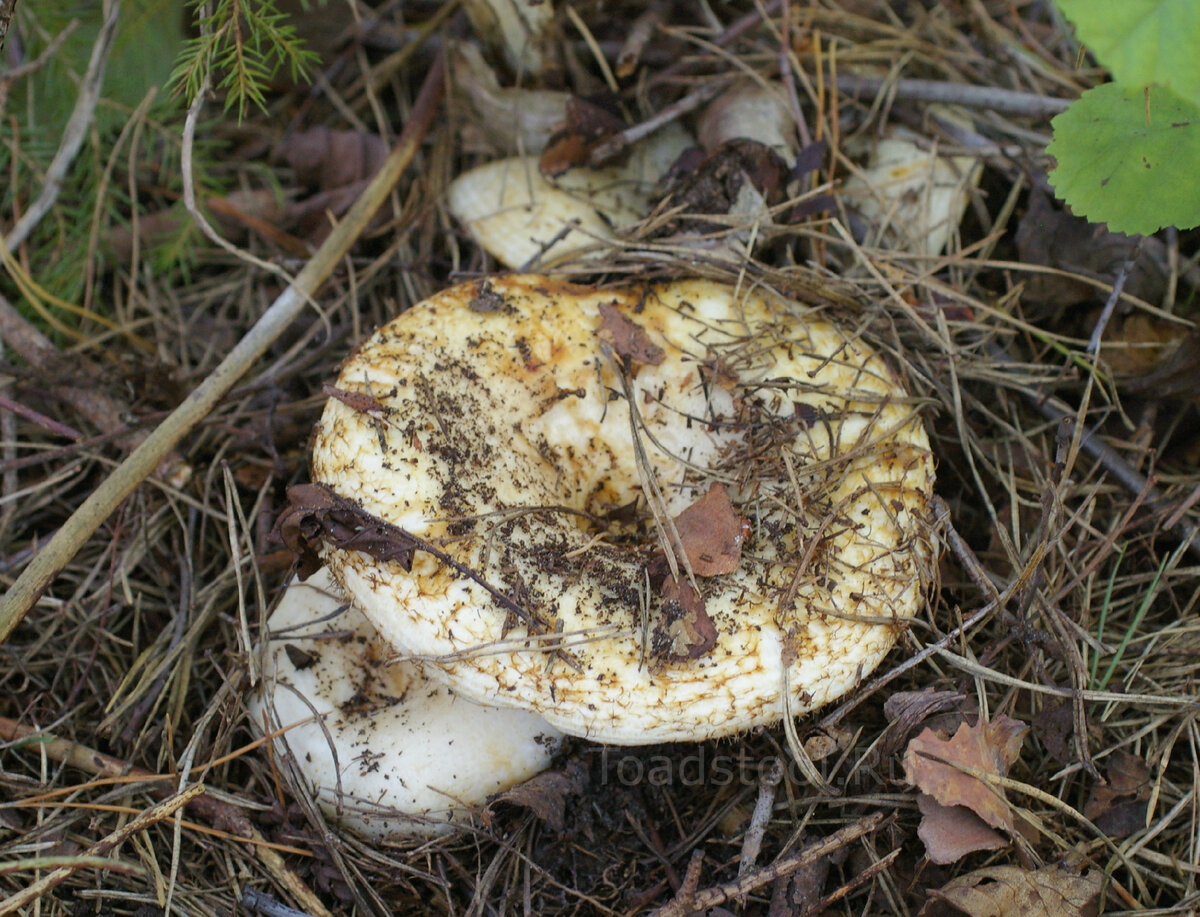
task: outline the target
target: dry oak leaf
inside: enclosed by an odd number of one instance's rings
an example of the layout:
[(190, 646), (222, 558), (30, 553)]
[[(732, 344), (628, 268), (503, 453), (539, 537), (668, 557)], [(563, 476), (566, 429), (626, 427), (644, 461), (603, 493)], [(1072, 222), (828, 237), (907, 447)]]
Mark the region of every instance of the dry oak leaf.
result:
[(994, 776), (1005, 776), (1018, 755), (1028, 727), (1023, 723), (1001, 715), (989, 723), (981, 719), (974, 727), (963, 723), (950, 740), (927, 728), (909, 743), (903, 759), (906, 780), (944, 806), (965, 806), (993, 827), (1004, 829), (1011, 834), (1015, 831), (1012, 810), (1001, 789), (959, 769), (966, 768)]
[[(1032, 871), (1010, 866), (998, 866), (977, 870), (952, 880), (940, 889), (929, 890), (932, 901), (946, 904), (969, 917), (1093, 917), (1098, 911), (1098, 900), (1102, 885), (1102, 876), (1098, 870), (1090, 870), (1081, 875), (1058, 867), (1049, 867)], [(927, 905), (921, 910), (921, 917), (944, 911)]]
[(922, 792), (918, 797), (918, 804), (922, 817), (917, 834), (925, 846), (929, 859), (936, 864), (944, 865), (952, 863), (971, 853), (983, 850), (996, 850), (1007, 846), (1007, 839), (989, 826), (972, 811), (962, 806), (944, 806)]

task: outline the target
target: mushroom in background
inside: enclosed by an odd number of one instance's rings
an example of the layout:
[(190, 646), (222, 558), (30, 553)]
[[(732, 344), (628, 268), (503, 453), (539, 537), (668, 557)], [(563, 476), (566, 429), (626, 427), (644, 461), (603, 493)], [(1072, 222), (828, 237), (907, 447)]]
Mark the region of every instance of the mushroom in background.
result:
[(679, 125), (670, 125), (632, 148), (624, 164), (601, 168), (575, 167), (554, 178), (543, 177), (537, 156), (503, 158), (475, 168), (457, 177), (449, 187), (447, 202), (450, 211), (468, 230), (478, 243), (505, 266), (514, 269), (526, 268), (533, 263), (548, 266), (593, 247), (602, 256), (621, 230), (634, 225), (646, 215), (656, 183), (683, 150), (691, 144), (691, 138)]
[[(935, 256), (945, 251), (963, 216), (973, 188), (978, 185), (982, 174), (982, 161), (976, 156), (948, 156), (939, 153), (910, 130), (893, 126), (884, 137), (871, 139), (865, 148), (852, 151), (866, 159), (866, 166), (844, 181), (839, 195), (869, 226), (869, 241), (874, 244), (918, 255)], [(939, 115), (946, 121), (970, 124), (965, 118), (943, 108)]]

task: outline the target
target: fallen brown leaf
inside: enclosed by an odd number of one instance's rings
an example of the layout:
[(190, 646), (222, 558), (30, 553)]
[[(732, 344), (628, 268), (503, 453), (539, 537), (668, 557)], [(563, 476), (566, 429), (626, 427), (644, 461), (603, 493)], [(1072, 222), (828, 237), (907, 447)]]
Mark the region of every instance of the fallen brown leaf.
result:
[[(1025, 264), (1046, 266), (1066, 273), (1031, 273), (1026, 282), (1024, 300), (1044, 304), (1057, 310), (1090, 302), (1103, 302), (1106, 296), (1102, 288), (1069, 275), (1073, 274), (1110, 283), (1137, 246), (1137, 238), (1107, 231), (1104, 226), (1090, 223), (1054, 206), (1047, 195), (1037, 190), (1030, 193), (1028, 209), (1019, 221), (1015, 239), (1020, 261)], [(1153, 302), (1161, 301), (1167, 276), (1162, 267), (1143, 253), (1129, 273), (1125, 287), (1126, 294)]]
[(602, 106), (581, 98), (573, 97), (567, 103), (565, 124), (552, 134), (539, 160), (539, 169), (543, 175), (551, 178), (559, 176), (574, 167), (587, 165), (594, 149), (626, 127), (623, 120)]
[(952, 738), (946, 739), (928, 728), (909, 743), (903, 761), (906, 779), (944, 806), (965, 806), (993, 827), (1002, 828), (1011, 834), (1015, 829), (1012, 811), (1001, 789), (959, 769), (960, 766), (991, 775), (1004, 776), (1017, 758), (1028, 726), (1002, 715), (989, 723), (981, 720), (974, 726), (963, 723)]
[(712, 649), (717, 639), (717, 632), (706, 610), (704, 600), (687, 580), (677, 580), (668, 575), (663, 583), (661, 617), (652, 635), (650, 655), (672, 661), (683, 661), (699, 658)]
[(748, 523), (737, 515), (724, 485), (719, 482), (712, 484), (708, 492), (689, 506), (673, 520), (684, 551), (695, 575), (708, 577), (731, 573), (737, 569)]
[(1071, 764), (1076, 758), (1073, 741), (1075, 721), (1072, 705), (1068, 700), (1062, 702), (1045, 706), (1034, 716), (1033, 723), (1034, 734), (1054, 759), (1061, 764)]
[(278, 517), (275, 530), (285, 546), (296, 555), (296, 573), (302, 581), (320, 568), (323, 562), (320, 556), (321, 545), (327, 542), (341, 549), (362, 551), (379, 560), (394, 560), (407, 571), (411, 568), (413, 556), (418, 546), (414, 539), (402, 530), (371, 515), (351, 501), (322, 485), (306, 484), (289, 487), (287, 492), (290, 505)]
[(920, 691), (898, 692), (890, 696), (884, 703), (884, 714), (890, 724), (884, 739), (880, 754), (888, 758), (917, 728), (934, 715), (950, 711), (957, 713), (966, 699), (959, 691), (937, 691), (931, 687)]
[(561, 834), (565, 826), (565, 806), (568, 798), (582, 794), (586, 780), (586, 773), (580, 761), (572, 761), (564, 769), (544, 772), (519, 785), (492, 798), (480, 816), (484, 826), (491, 827), (494, 806), (499, 803), (506, 803), (529, 809), (555, 832)]
[[(930, 890), (931, 900), (947, 904), (970, 917), (1095, 917), (1103, 877), (1097, 870), (1090, 870), (1081, 875), (1054, 866), (1032, 871), (1010, 866), (998, 866), (978, 870), (952, 880), (940, 889)], [(922, 917), (933, 911), (929, 904), (921, 912)]]
[(982, 850), (996, 850), (1007, 846), (1009, 840), (990, 827), (977, 815), (969, 809), (962, 806), (943, 806), (930, 796), (923, 793), (918, 795), (918, 804), (922, 817), (917, 834), (924, 844), (929, 858), (932, 862), (943, 865), (953, 863), (968, 854)]
[[(216, 220), (223, 235), (236, 244), (245, 242), (250, 230), (268, 238), (290, 251), (295, 248), (295, 242), (277, 229), (285, 220), (285, 210), (279, 194), (272, 190), (238, 190), (223, 196), (208, 196), (202, 205)], [(132, 225), (114, 227), (105, 238), (106, 248), (112, 258), (127, 264), (132, 258), (135, 240), (143, 251), (168, 243), (193, 225), (192, 217), (179, 205), (140, 216), (136, 228)]]
[(1119, 749), (1109, 757), (1106, 772), (1107, 784), (1093, 786), (1082, 813), (1109, 837), (1125, 837), (1144, 829), (1150, 793), (1150, 778), (1148, 766), (1141, 758)]
[(661, 364), (665, 357), (663, 350), (652, 342), (643, 328), (624, 315), (612, 303), (602, 303), (599, 307), (601, 323), (597, 331), (598, 335), (608, 340), (616, 354), (625, 360), (654, 365)]

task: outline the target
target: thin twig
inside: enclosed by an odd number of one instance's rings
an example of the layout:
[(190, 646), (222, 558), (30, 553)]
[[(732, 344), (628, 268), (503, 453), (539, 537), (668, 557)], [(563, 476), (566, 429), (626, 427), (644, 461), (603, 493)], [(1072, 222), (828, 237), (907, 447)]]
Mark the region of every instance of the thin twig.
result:
[(1088, 355), (1094, 358), (1099, 353), (1102, 340), (1105, 331), (1134, 266), (1142, 251), (1144, 235), (1139, 240), (1119, 270), (1115, 278), (1112, 290), (1094, 326), (1087, 348)]
[[(7, 70), (0, 70), (0, 85), (28, 77), (48, 64), (55, 55), (69, 36), (79, 27), (80, 23), (79, 19), (73, 19), (57, 34), (51, 40), (36, 58)], [(0, 91), (0, 112), (3, 111), (4, 94)], [(7, 0), (0, 0), (1, 5)]]
[(204, 418), (231, 387), (257, 361), (302, 310), (365, 229), (412, 160), (431, 122), (442, 94), (444, 66), (440, 53), (425, 79), (409, 119), (393, 150), (357, 201), (290, 285), (213, 371), (80, 506), (22, 572), (0, 602), (0, 641), (4, 641), (62, 568), (86, 542), (95, 530), (200, 420)]
[(259, 912), (269, 917), (310, 917), (307, 913), (287, 906), (270, 895), (251, 888), (243, 889), (241, 903), (246, 910)]
[(795, 917), (807, 917), (814, 914), (826, 913), (832, 904), (841, 899), (857, 888), (873, 880), (888, 869), (902, 852), (902, 848), (897, 848), (879, 860), (874, 862), (866, 868), (856, 873), (846, 882), (831, 893), (815, 901), (798, 913)]
[(726, 79), (713, 78), (697, 89), (664, 108), (653, 116), (616, 134), (595, 148), (591, 154), (589, 164), (594, 167), (603, 166), (626, 150), (631, 145), (648, 136), (667, 124), (678, 119), (699, 107), (714, 97), (727, 86)]
[(762, 775), (757, 799), (744, 838), (739, 860), (738, 878), (744, 877), (755, 866), (773, 810), (776, 790), (783, 777), (783, 767), (781, 761), (777, 758), (772, 761), (767, 773)]
[(731, 882), (706, 889), (685, 897), (682, 893), (673, 901), (653, 912), (652, 917), (680, 917), (720, 905), (731, 899), (744, 896), (762, 886), (812, 863), (878, 829), (886, 818), (885, 813), (877, 812), (845, 827), (823, 839), (808, 845), (798, 852)]
[(286, 285), (294, 285), (294, 279), (279, 266), (259, 258), (250, 252), (236, 246), (220, 235), (203, 214), (197, 202), (193, 169), (193, 154), (195, 142), (195, 133), (211, 81), (211, 72), (206, 77), (190, 106), (185, 118), (181, 148), (181, 174), (183, 186), (185, 208), (207, 239), (237, 259), (276, 276)]
[(989, 109), (994, 111), (1040, 118), (1050, 117), (1063, 111), (1071, 104), (1070, 100), (988, 86), (917, 79), (905, 79), (891, 80), (879, 77), (839, 74), (836, 79), (838, 92), (855, 97), (865, 96), (874, 97), (884, 93), (903, 99), (953, 104)]
[(107, 63), (118, 25), (121, 0), (109, 0), (104, 21), (94, 43), (88, 67), (80, 86), (74, 109), (65, 127), (59, 147), (46, 171), (42, 190), (37, 198), (4, 238), (3, 243), (10, 253), (22, 244), (55, 203), (67, 172), (78, 153), (91, 125), (102, 87)]
[[(132, 836), (171, 816), (181, 808), (204, 793), (204, 785), (194, 784), (176, 795), (147, 809), (115, 831), (89, 847), (81, 853), (80, 858), (104, 856)], [(0, 902), (0, 917), (17, 911), (32, 903), (69, 878), (78, 870), (76, 865), (55, 869), (20, 891)]]

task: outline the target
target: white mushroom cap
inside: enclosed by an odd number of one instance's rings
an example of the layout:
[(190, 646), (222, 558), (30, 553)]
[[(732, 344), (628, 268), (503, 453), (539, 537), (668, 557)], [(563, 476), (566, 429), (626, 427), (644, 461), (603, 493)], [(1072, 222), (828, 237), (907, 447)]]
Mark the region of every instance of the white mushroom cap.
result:
[(263, 687), (248, 701), (253, 723), (260, 729), (289, 727), (276, 743), (280, 752), (290, 751), (313, 796), (332, 819), (364, 836), (384, 840), (413, 835), (438, 835), (470, 816), (490, 796), (525, 780), (547, 767), (562, 737), (542, 719), (523, 711), (476, 705), (429, 681), (415, 663), (386, 661), (394, 654), (358, 609), (345, 603), (326, 569), (289, 586), (268, 623), (271, 635), (266, 654)]
[(647, 215), (656, 183), (691, 141), (689, 134), (673, 123), (632, 148), (624, 164), (595, 169), (578, 166), (551, 180), (540, 173), (537, 156), (512, 157), (494, 161), (465, 172), (451, 183), (446, 199), (450, 211), (483, 247), (507, 267), (517, 268), (540, 256), (543, 264), (553, 264), (571, 255), (609, 241)]
[[(353, 550), (329, 548), (326, 559), (338, 579), (393, 646), (437, 664), (443, 679), (466, 698), (535, 711), (563, 731), (605, 742), (633, 744), (724, 736), (826, 704), (853, 688), (879, 663), (923, 600), (933, 554), (927, 525), (934, 467), (920, 418), (883, 360), (852, 336), (787, 301), (698, 280), (627, 290), (590, 290), (536, 276), (507, 276), (453, 287), (416, 306), (377, 332), (345, 363), (337, 387), (369, 396), (380, 410), (360, 413), (343, 399), (328, 402), (315, 437), (312, 476), (369, 512), (436, 546), (460, 565), (460, 571), (419, 550), (409, 570)], [(716, 633), (715, 645), (695, 658), (655, 654), (655, 640), (679, 637), (648, 581), (647, 563), (657, 543), (652, 525), (636, 529), (603, 520), (644, 493), (631, 428), (626, 385), (644, 425), (639, 437), (670, 516), (677, 516), (719, 480), (750, 525), (736, 570), (697, 582)], [(616, 360), (605, 356), (603, 311), (612, 305), (662, 351), (662, 362), (635, 361), (622, 380)], [(494, 597), (499, 592), (523, 609), (531, 628)]]

